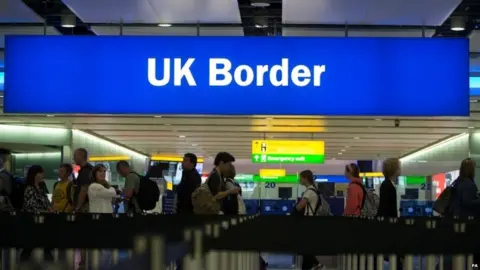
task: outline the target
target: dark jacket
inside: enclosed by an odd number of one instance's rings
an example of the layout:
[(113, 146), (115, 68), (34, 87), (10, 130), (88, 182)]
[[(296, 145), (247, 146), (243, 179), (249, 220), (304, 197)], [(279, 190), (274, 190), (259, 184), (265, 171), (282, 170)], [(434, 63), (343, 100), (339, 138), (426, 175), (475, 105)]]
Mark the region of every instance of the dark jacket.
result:
[(454, 194), (452, 200), (452, 204), (450, 210), (450, 215), (455, 216), (460, 216), (464, 217), (471, 216), (478, 216), (480, 212), (480, 199), (478, 195), (478, 189), (475, 183), (470, 179), (458, 179), (453, 183), (454, 189)]
[(188, 171), (184, 170), (182, 174), (182, 178), (177, 188), (177, 213), (182, 214), (193, 214), (192, 194), (201, 184), (201, 177), (197, 170), (193, 169)]
[(382, 183), (380, 187), (380, 199), (378, 211), (376, 216), (385, 217), (398, 217), (397, 194), (396, 189), (393, 183), (389, 179), (385, 179)]

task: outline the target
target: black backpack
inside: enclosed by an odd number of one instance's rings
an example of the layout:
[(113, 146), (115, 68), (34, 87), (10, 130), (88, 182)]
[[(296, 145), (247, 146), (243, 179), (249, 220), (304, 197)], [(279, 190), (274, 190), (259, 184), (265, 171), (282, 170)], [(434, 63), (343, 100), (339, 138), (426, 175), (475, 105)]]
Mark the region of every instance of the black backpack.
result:
[(139, 175), (140, 174), (135, 173), (140, 179), (140, 183), (138, 192), (135, 196), (139, 205), (140, 209), (146, 211), (151, 210), (155, 208), (160, 196), (160, 190), (156, 182), (149, 179), (148, 177)]
[(453, 205), (457, 191), (456, 184), (456, 180), (452, 185), (446, 188), (440, 195), (434, 203), (433, 208), (433, 210), (441, 215), (446, 216), (447, 216), (451, 215)]
[(10, 194), (6, 194), (5, 191), (2, 191), (6, 197), (7, 196), (14, 209), (20, 211), (23, 207), (25, 186), (24, 182), (16, 179), (16, 178), (6, 171), (5, 171), (0, 172), (2, 176), (1, 178), (0, 176), (1, 181), (10, 181), (11, 187), (12, 189)]

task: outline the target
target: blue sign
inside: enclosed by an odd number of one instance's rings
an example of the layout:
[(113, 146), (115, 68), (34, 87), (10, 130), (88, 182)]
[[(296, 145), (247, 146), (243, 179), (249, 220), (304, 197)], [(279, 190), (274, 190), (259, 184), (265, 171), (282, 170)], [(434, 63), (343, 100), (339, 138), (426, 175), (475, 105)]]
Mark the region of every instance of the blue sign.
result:
[(0, 91), (3, 91), (4, 87), (4, 72), (0, 72)]
[(342, 183), (350, 183), (350, 182), (345, 176), (341, 175), (314, 175), (314, 178), (316, 182), (325, 182)]
[(45, 113), (136, 114), (245, 115), (353, 115), (376, 116), (469, 116), (469, 64), (467, 39), (387, 38), (300, 38), (268, 37), (183, 37), (83, 36), (8, 36), (6, 40), (5, 59), (6, 67), (4, 111), (10, 113)]

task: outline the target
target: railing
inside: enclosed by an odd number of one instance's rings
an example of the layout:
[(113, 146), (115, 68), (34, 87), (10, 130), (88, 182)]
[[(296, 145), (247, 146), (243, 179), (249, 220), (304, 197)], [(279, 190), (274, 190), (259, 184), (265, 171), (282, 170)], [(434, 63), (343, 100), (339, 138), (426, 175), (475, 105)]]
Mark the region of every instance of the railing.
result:
[[(478, 220), (472, 218), (460, 219), (418, 218), (370, 218), (324, 217), (256, 216), (227, 217), (222, 216), (136, 215), (48, 214), (4, 213), (0, 215), (0, 244), (3, 249), (3, 269), (16, 269), (15, 251), (20, 248), (31, 248), (46, 247), (65, 252), (64, 269), (73, 269), (75, 249), (89, 249), (90, 269), (100, 269), (100, 250), (112, 250), (115, 269), (162, 269), (172, 268), (172, 262), (183, 259), (183, 269), (194, 270), (259, 270), (259, 252), (287, 252), (301, 254), (336, 256), (338, 270), (360, 270), (383, 269), (384, 259), (389, 259), (389, 270), (395, 270), (399, 261), (403, 261), (403, 269), (412, 270), (414, 256), (421, 256), (426, 258), (426, 270), (441, 269), (476, 269), (473, 254), (480, 253), (480, 228)], [(118, 260), (119, 250), (129, 251), (129, 260)], [(41, 256), (37, 256), (37, 261), (42, 261)]]

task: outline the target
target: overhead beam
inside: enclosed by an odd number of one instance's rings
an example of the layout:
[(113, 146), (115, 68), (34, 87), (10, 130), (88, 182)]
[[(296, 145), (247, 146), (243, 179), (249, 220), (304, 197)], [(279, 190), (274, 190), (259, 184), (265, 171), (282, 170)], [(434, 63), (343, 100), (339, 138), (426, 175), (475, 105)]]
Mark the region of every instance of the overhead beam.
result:
[[(434, 37), (468, 37), (474, 29), (475, 29), (479, 26), (480, 18), (480, 1), (476, 0), (463, 0), (452, 13), (444, 22), (441, 26), (437, 27), (435, 32)], [(456, 17), (462, 17), (466, 20), (465, 31), (455, 31), (451, 30), (451, 24), (452, 18)]]
[[(95, 33), (76, 16), (73, 11), (60, 0), (22, 0), (23, 3), (35, 12), (41, 17), (45, 20), (44, 26), (51, 26), (55, 27), (58, 32), (64, 35), (95, 35)], [(76, 26), (72, 28), (65, 28), (61, 26), (62, 17), (67, 15), (76, 17)], [(18, 24), (24, 26), (26, 24)]]

